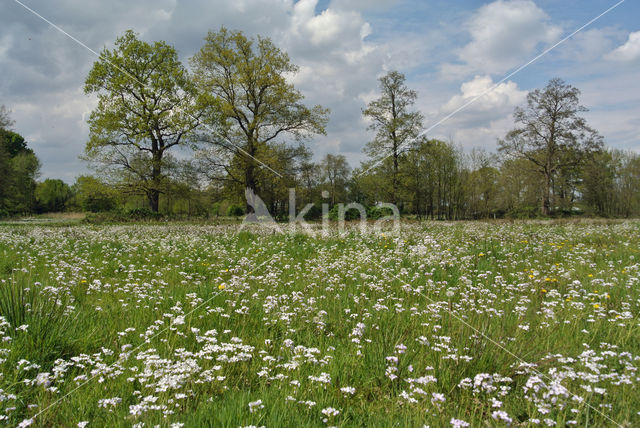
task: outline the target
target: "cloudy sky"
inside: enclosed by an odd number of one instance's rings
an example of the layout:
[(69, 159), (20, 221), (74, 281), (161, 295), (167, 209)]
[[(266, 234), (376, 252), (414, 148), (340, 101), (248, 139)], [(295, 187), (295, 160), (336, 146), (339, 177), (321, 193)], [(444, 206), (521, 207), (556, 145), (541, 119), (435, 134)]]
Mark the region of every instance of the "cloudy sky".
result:
[[(517, 73), (518, 68), (550, 48), (619, 1), (613, 0), (499, 0), (492, 2), (465, 0), (187, 0), (19, 0), (23, 4), (69, 34), (65, 35), (14, 0), (3, 0), (0, 7), (0, 103), (12, 110), (16, 131), (24, 135), (42, 161), (42, 178), (53, 177), (72, 183), (76, 176), (88, 170), (80, 159), (88, 133), (86, 120), (96, 101), (83, 93), (83, 82), (96, 57), (94, 52), (113, 45), (114, 39), (131, 27), (146, 41), (163, 39), (176, 47), (185, 63), (201, 46), (207, 31), (219, 29), (221, 25), (253, 35), (270, 36), (278, 46), (287, 51), (301, 70), (293, 80), (310, 104), (319, 104), (332, 109), (327, 134), (308, 143), (318, 158), (327, 153), (344, 153), (354, 167), (363, 159), (362, 148), (370, 137), (360, 110), (377, 95), (377, 78), (391, 69), (406, 73), (408, 85), (419, 92), (417, 107), (424, 113), (429, 136), (450, 139), (467, 149), (475, 147), (496, 148), (496, 142), (512, 125), (511, 114), (515, 106), (522, 104), (529, 90), (544, 86), (550, 78), (560, 77), (582, 90), (582, 103), (591, 110), (585, 115), (611, 146), (640, 152), (640, 3), (628, 0)], [(494, 89), (441, 123), (443, 119), (501, 81)]]

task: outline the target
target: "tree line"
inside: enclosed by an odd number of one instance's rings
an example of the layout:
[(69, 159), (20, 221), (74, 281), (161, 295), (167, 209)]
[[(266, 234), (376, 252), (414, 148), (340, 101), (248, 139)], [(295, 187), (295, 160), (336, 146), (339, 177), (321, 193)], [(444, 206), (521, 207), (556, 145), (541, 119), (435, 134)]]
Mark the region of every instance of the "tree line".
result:
[(368, 159), (353, 171), (342, 154), (329, 154), (315, 163), (309, 145), (315, 135), (324, 135), (330, 112), (321, 106), (307, 106), (302, 95), (290, 81), (299, 68), (268, 38), (252, 38), (224, 28), (206, 35), (203, 46), (189, 61), (189, 69), (179, 61), (177, 51), (164, 41), (145, 43), (131, 30), (116, 40), (114, 49), (104, 49), (85, 80), (85, 93), (97, 95), (98, 103), (89, 118), (89, 136), (83, 156), (96, 174), (78, 177), (72, 187), (55, 178), (37, 182), (40, 163), (23, 138), (13, 130), (9, 111), (0, 109), (0, 216), (63, 210), (182, 216), (240, 215), (253, 211), (252, 194), (262, 199), (273, 216), (284, 219), (289, 211), (290, 189), (295, 189), (296, 205), (315, 204), (306, 217), (319, 218), (322, 204), (328, 204), (334, 216), (340, 202), (357, 202), (372, 208), (385, 201), (395, 204), (403, 214), (421, 218), (454, 220), (487, 218), (586, 215), (629, 218), (640, 214), (640, 157), (634, 153), (606, 148), (602, 136), (580, 115), (587, 110), (579, 103), (580, 90), (559, 79), (552, 79), (545, 87), (529, 93), (525, 104), (514, 110), (514, 128), (498, 141), (498, 151), (493, 153), (479, 148), (467, 153), (453, 142), (430, 139), (424, 135), (424, 116), (414, 108), (418, 94), (407, 86), (404, 74), (394, 70), (379, 78), (380, 96), (361, 110), (375, 136), (364, 148)]

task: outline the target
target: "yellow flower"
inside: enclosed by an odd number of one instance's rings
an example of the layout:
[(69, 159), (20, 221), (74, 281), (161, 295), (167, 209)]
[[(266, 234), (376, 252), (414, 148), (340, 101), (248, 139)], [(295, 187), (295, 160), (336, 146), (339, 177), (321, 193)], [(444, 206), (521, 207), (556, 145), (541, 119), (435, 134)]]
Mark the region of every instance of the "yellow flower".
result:
[(220, 284), (218, 287), (218, 289), (222, 290), (225, 289), (225, 285), (224, 284)]
[(594, 276), (592, 274), (588, 274), (589, 279), (590, 278)]
[(80, 283), (85, 283), (88, 281), (84, 279), (80, 281), (82, 282)]
[(606, 299), (610, 299), (610, 294), (607, 294), (606, 297)]
[(594, 308), (597, 309), (601, 306), (600, 305), (596, 303), (596, 304), (593, 305)]
[(485, 254), (481, 252), (481, 254), (480, 252), (478, 256), (481, 257), (485, 256)]
[(543, 293), (547, 293), (547, 290), (543, 288), (541, 291)]
[(551, 282), (551, 278), (547, 277), (546, 276), (545, 281), (549, 282), (550, 280)]
[(533, 279), (534, 277), (533, 273), (532, 275), (531, 273), (529, 276), (530, 279)]

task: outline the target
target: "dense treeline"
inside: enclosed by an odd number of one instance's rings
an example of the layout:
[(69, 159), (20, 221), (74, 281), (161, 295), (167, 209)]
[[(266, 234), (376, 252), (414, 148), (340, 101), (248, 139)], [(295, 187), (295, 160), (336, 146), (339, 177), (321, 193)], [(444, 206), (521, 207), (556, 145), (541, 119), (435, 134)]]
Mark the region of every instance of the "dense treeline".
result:
[(253, 210), (259, 198), (275, 218), (287, 218), (294, 188), (297, 208), (313, 203), (305, 218), (318, 218), (325, 203), (334, 217), (339, 203), (357, 202), (372, 208), (381, 203), (394, 203), (404, 215), (433, 219), (517, 218), (582, 215), (616, 217), (640, 216), (640, 155), (606, 148), (601, 136), (580, 116), (586, 109), (579, 104), (579, 90), (557, 78), (529, 94), (525, 105), (514, 110), (514, 129), (499, 141), (496, 154), (479, 148), (467, 153), (454, 143), (424, 137), (423, 115), (413, 108), (418, 94), (406, 86), (404, 75), (394, 70), (380, 78), (380, 96), (361, 111), (375, 133), (364, 149), (369, 159), (353, 171), (343, 155), (329, 154), (316, 163), (308, 144), (316, 134), (324, 134), (329, 112), (320, 106), (306, 107), (302, 94), (286, 79), (298, 71), (287, 55), (266, 38), (249, 39), (241, 33), (223, 29), (207, 34), (203, 48), (190, 60), (191, 72), (178, 59), (176, 50), (165, 42), (145, 43), (130, 31), (116, 41), (114, 50), (104, 50), (86, 79), (85, 92), (98, 94), (98, 105), (89, 118), (90, 134), (83, 157), (95, 169), (95, 175), (79, 176), (73, 186), (52, 178), (36, 183), (40, 163), (21, 135), (13, 131), (10, 116), (4, 106), (0, 111), (0, 216), (57, 211), (109, 212), (136, 217), (241, 215)]

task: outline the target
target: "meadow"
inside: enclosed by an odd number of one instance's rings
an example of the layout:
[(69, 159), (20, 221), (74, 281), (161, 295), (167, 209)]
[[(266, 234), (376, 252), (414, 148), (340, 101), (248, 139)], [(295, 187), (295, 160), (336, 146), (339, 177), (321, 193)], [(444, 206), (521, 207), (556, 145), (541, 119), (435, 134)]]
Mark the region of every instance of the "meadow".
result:
[(15, 426), (231, 426), (432, 426), (640, 426), (640, 283), (640, 222), (565, 223), (404, 223), (398, 232), (350, 229), (344, 234), (275, 233), (267, 229), (240, 229), (233, 225), (7, 225), (0, 228), (0, 423)]

